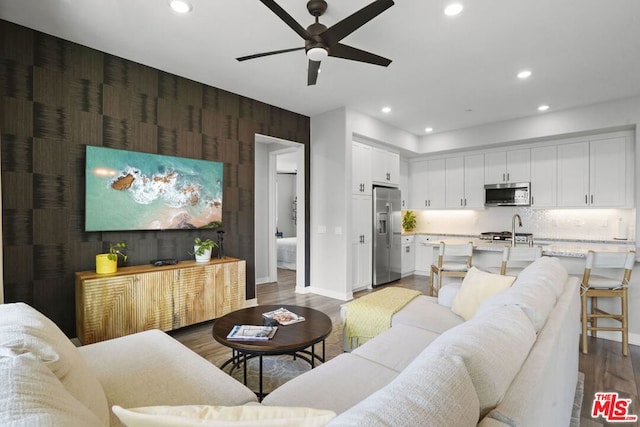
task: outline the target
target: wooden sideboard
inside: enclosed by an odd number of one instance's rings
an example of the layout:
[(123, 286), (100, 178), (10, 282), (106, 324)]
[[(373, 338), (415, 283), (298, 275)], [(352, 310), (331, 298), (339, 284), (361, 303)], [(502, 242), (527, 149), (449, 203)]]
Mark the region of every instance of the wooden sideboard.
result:
[(151, 329), (171, 330), (220, 317), (230, 312), (244, 307), (246, 290), (246, 261), (227, 257), (223, 259), (214, 259), (207, 263), (197, 263), (193, 261), (181, 261), (175, 265), (158, 267), (151, 265), (122, 267), (114, 274), (97, 274), (93, 271), (77, 272), (75, 276), (76, 311), (76, 325), (78, 338), (82, 344), (88, 344)]

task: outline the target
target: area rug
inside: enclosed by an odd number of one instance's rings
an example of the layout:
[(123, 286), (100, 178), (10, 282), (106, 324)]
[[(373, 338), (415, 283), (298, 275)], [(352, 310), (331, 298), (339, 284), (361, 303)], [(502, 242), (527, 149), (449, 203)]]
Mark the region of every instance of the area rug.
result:
[(584, 373), (578, 371), (578, 378), (574, 400), (572, 415), (570, 425), (570, 427), (580, 427), (581, 413), (581, 408), (583, 400), (584, 394)]
[[(274, 390), (279, 386), (301, 374), (310, 370), (311, 367), (309, 363), (299, 358), (294, 359), (292, 355), (282, 355), (278, 356), (263, 356), (263, 392), (268, 393)], [(259, 358), (257, 357), (247, 361), (247, 386), (254, 391), (259, 391)], [(243, 382), (243, 370), (241, 365), (229, 374), (238, 381)], [(228, 374), (231, 369), (230, 365), (224, 369)], [(317, 367), (319, 362), (315, 362)]]

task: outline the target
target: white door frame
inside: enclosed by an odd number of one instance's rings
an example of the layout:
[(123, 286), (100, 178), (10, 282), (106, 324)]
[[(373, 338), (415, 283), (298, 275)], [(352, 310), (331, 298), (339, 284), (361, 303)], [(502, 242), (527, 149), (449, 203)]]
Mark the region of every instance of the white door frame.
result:
[(268, 214), (269, 252), (268, 256), (269, 268), (269, 282), (277, 282), (277, 256), (276, 233), (276, 192), (277, 158), (278, 154), (297, 152), (297, 163), (296, 186), (297, 208), (296, 234), (297, 238), (296, 251), (296, 292), (305, 292), (305, 272), (306, 268), (305, 257), (305, 245), (306, 241), (305, 230), (305, 208), (306, 204), (305, 193), (305, 148), (304, 144), (263, 135), (259, 135), (261, 142), (272, 142), (281, 145), (282, 149), (270, 151), (268, 157)]

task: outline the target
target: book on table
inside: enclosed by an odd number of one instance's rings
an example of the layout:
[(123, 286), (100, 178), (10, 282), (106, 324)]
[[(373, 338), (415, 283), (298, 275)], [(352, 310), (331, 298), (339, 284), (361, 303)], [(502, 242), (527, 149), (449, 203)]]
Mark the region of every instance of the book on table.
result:
[(241, 325), (235, 325), (227, 336), (227, 340), (268, 340), (273, 337), (277, 330), (276, 326)]
[(294, 323), (301, 322), (305, 320), (305, 318), (294, 313), (290, 311), (285, 308), (280, 308), (269, 312), (263, 313), (263, 317), (273, 319), (277, 321), (281, 325), (289, 325)]

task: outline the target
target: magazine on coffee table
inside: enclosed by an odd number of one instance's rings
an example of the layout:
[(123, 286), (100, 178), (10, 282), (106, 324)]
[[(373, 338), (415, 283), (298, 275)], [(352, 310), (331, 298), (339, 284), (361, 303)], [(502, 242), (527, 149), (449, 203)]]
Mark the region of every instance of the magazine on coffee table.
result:
[(285, 308), (280, 308), (269, 312), (263, 313), (263, 317), (273, 319), (277, 321), (281, 325), (288, 325), (304, 321), (305, 318), (294, 313), (290, 311)]
[(227, 336), (227, 340), (269, 340), (274, 336), (277, 330), (277, 326), (268, 326), (246, 325), (235, 325)]

